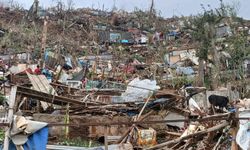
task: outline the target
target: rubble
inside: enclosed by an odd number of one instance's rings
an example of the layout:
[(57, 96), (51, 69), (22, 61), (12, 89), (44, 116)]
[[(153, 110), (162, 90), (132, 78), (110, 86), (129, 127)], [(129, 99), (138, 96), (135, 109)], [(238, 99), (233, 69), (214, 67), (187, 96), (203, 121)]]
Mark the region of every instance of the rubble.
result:
[[(3, 96), (0, 115), (3, 115), (1, 125), (6, 127), (4, 148), (15, 147), (24, 148), (37, 136), (36, 140), (42, 137), (37, 130), (29, 131), (29, 123), (40, 123), (44, 125), (41, 129), (48, 128), (48, 133), (44, 131), (43, 149), (119, 149), (123, 150), (140, 149), (150, 150), (157, 149), (227, 149), (239, 146), (243, 149), (249, 149), (249, 142), (247, 138), (249, 130), (249, 88), (249, 57), (242, 58), (242, 66), (230, 66), (234, 56), (228, 51), (224, 51), (222, 47), (226, 47), (227, 43), (222, 46), (217, 43), (216, 47), (219, 57), (219, 71), (215, 75), (224, 79), (227, 70), (231, 71), (235, 79), (217, 82), (224, 87), (215, 89), (209, 84), (215, 63), (213, 54), (206, 54), (206, 60), (201, 59), (199, 52), (200, 46), (199, 40), (194, 40), (189, 30), (185, 28), (185, 23), (189, 18), (173, 18), (165, 19), (150, 12), (135, 11), (130, 13), (119, 11), (107, 12), (103, 10), (83, 9), (63, 10), (60, 6), (46, 10), (37, 9), (39, 1), (35, 1), (30, 10), (16, 10), (0, 9), (0, 25), (1, 53), (0, 57), (1, 75), (1, 92)], [(90, 148), (86, 146), (82, 148), (68, 145), (56, 145), (57, 141), (78, 138), (85, 138), (95, 141), (102, 141), (102, 146)], [(222, 41), (237, 34), (226, 24), (215, 27), (217, 42)], [(208, 100), (212, 94), (227, 99), (223, 106), (217, 103), (218, 99)], [(198, 81), (202, 64), (206, 82), (202, 86)], [(216, 109), (217, 105), (226, 109)]]

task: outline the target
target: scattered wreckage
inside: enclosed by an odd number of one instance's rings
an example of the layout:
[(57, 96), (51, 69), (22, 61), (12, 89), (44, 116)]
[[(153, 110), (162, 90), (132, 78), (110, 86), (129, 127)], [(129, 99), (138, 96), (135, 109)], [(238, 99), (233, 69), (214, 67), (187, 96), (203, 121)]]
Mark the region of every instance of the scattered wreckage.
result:
[[(181, 83), (175, 84), (174, 80), (184, 77), (188, 79), (192, 78), (197, 74), (199, 59), (196, 55), (196, 44), (191, 42), (190, 35), (180, 30), (178, 25), (167, 32), (150, 31), (151, 27), (146, 27), (147, 23), (128, 17), (126, 13), (115, 14), (97, 10), (80, 10), (76, 13), (85, 15), (78, 18), (71, 16), (68, 22), (63, 22), (59, 13), (50, 13), (50, 20), (45, 17), (42, 21), (42, 50), (36, 55), (35, 48), (29, 47), (27, 51), (10, 53), (10, 50), (1, 56), (1, 64), (6, 72), (0, 70), (2, 76), (1, 87), (4, 92), (0, 114), (1, 125), (5, 127), (4, 150), (15, 148), (23, 149), (31, 148), (36, 149), (75, 149), (94, 150), (98, 149), (121, 150), (142, 149), (146, 150), (167, 149), (237, 149), (238, 145), (243, 149), (249, 149), (249, 119), (250, 99), (241, 99), (237, 91), (227, 89), (210, 91), (203, 87), (195, 87)], [(72, 139), (78, 137), (89, 140), (88, 146), (80, 147), (65, 145), (58, 145), (59, 137), (66, 139)], [(164, 54), (157, 54), (158, 49), (157, 45), (164, 42), (168, 45)], [(6, 36), (7, 32), (18, 33), (18, 29), (10, 31), (0, 28), (0, 37)], [(244, 66), (247, 71), (245, 76), (249, 76), (249, 60), (245, 59)], [(164, 20), (163, 27), (172, 24), (180, 24), (174, 18), (170, 23)], [(30, 39), (23, 38), (21, 33), (14, 37), (22, 39), (27, 43), (32, 43)], [(35, 20), (39, 16), (31, 16), (33, 8), (29, 10), (28, 19)], [(177, 38), (183, 44), (177, 48), (173, 42)], [(101, 146), (91, 146), (91, 141), (99, 141)], [(220, 52), (227, 61), (231, 56), (227, 53)], [(64, 42), (54, 40), (58, 37), (65, 37)], [(16, 18), (17, 22), (24, 13), (20, 12)], [(48, 34), (48, 30), (56, 33), (56, 37)], [(9, 18), (5, 16), (13, 12), (5, 11), (3, 18)], [(88, 40), (86, 43), (76, 42), (76, 38), (82, 41)], [(224, 36), (222, 28), (218, 36)], [(63, 25), (66, 29), (56, 28)], [(134, 25), (126, 25), (133, 21)], [(158, 61), (159, 57), (164, 59)], [(97, 34), (92, 33), (93, 29)], [(112, 23), (107, 22), (111, 19)]]

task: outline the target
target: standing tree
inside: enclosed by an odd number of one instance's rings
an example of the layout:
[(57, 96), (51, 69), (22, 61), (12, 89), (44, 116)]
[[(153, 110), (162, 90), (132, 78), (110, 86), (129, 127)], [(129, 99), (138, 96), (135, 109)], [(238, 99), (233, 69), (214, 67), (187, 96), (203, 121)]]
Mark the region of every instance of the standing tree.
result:
[(187, 28), (191, 33), (193, 40), (198, 42), (197, 56), (199, 57), (199, 70), (198, 72), (199, 76), (198, 80), (199, 86), (204, 86), (205, 68), (205, 62), (208, 62), (208, 55), (212, 55), (212, 77), (211, 75), (212, 83), (212, 87), (213, 89), (217, 87), (218, 87), (219, 82), (220, 64), (220, 60), (218, 50), (217, 51), (218, 46), (216, 42), (217, 38), (216, 33), (217, 35), (217, 27), (222, 23), (228, 22), (235, 14), (233, 7), (227, 6), (220, 0), (221, 2), (220, 8), (216, 9), (212, 9), (208, 5), (209, 10), (208, 10), (202, 5), (201, 5), (203, 9), (204, 12), (196, 16), (192, 16), (188, 18), (185, 23)]
[[(236, 26), (235, 29), (236, 27), (234, 34), (235, 32), (234, 36), (230, 37), (226, 42), (228, 43), (228, 46), (224, 49), (231, 55), (231, 59), (229, 61), (229, 68), (235, 71), (235, 73), (233, 77), (235, 79), (237, 79), (240, 74), (240, 77), (244, 77), (243, 72), (243, 66), (242, 66), (245, 59), (246, 58), (250, 56), (250, 47), (248, 43), (248, 28), (247, 30), (243, 28), (239, 30), (238, 31)], [(240, 25), (244, 27), (244, 23), (243, 23)]]

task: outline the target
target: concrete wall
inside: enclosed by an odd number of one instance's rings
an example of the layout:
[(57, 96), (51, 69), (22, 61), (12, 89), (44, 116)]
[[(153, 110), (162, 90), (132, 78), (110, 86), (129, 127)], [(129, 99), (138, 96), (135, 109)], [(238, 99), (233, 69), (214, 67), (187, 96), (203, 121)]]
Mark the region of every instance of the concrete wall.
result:
[(194, 96), (193, 97), (197, 103), (200, 107), (206, 108), (210, 107), (210, 104), (208, 100), (208, 97), (213, 94), (218, 95), (224, 96), (228, 96), (229, 98), (229, 100), (234, 100), (239, 98), (239, 93), (238, 91), (234, 91), (228, 90), (224, 89), (226, 90), (209, 91), (205, 91), (207, 92), (200, 93)]
[(204, 92), (202, 93), (200, 93), (194, 96), (193, 97), (193, 98), (199, 106), (203, 108), (207, 108), (208, 106), (206, 97), (206, 93)]

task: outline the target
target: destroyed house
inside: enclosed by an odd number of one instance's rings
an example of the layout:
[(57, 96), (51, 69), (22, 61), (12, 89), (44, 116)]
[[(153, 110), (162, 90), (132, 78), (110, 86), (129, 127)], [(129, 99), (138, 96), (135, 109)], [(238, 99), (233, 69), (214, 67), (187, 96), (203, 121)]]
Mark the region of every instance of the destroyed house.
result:
[(119, 41), (123, 44), (133, 44), (134, 43), (134, 39), (132, 34), (129, 32), (125, 32), (121, 34), (121, 41)]
[(148, 41), (147, 33), (140, 30), (136, 28), (131, 28), (127, 30), (129, 31), (128, 32), (132, 33), (132, 37), (133, 36), (136, 43), (141, 44), (146, 44)]
[(84, 56), (79, 58), (79, 60), (85, 60), (94, 61), (99, 60), (100, 61), (101, 60), (105, 61), (106, 59), (106, 61), (114, 59), (113, 58), (113, 56), (111, 55), (99, 55), (95, 56)]
[(101, 10), (91, 10), (90, 13), (92, 16), (107, 17), (111, 15), (111, 13), (110, 12), (106, 12)]
[(109, 42), (110, 41), (109, 32), (107, 31), (100, 31), (98, 34), (98, 42), (101, 43)]
[(169, 58), (170, 64), (176, 64), (187, 59), (189, 59), (194, 63), (192, 64), (198, 65), (198, 58), (194, 55), (196, 55), (196, 52), (194, 48), (190, 47), (185, 47), (187, 48), (175, 48), (169, 49)]
[(9, 62), (9, 61), (11, 58), (11, 56), (9, 55), (0, 55), (0, 60), (4, 62), (5, 63)]
[(63, 56), (57, 53), (55, 53), (51, 51), (46, 51), (45, 54), (45, 63), (47, 67), (53, 68), (58, 65), (63, 65), (64, 61), (63, 60)]
[(93, 29), (96, 30), (100, 30), (105, 31), (109, 28), (105, 25), (103, 24), (95, 24), (97, 25), (93, 25)]
[(31, 58), (31, 53), (27, 52), (17, 52), (19, 53), (7, 54), (0, 55), (0, 59), (5, 63), (8, 63), (10, 60), (15, 59), (13, 60), (18, 60), (19, 64), (21, 62), (26, 62), (30, 60)]
[(98, 39), (99, 43), (103, 43), (107, 42), (112, 43), (129, 44), (134, 44), (135, 40), (134, 39), (132, 33), (128, 32), (112, 32), (104, 31), (100, 31), (98, 35)]

